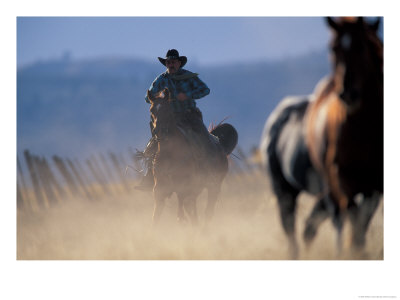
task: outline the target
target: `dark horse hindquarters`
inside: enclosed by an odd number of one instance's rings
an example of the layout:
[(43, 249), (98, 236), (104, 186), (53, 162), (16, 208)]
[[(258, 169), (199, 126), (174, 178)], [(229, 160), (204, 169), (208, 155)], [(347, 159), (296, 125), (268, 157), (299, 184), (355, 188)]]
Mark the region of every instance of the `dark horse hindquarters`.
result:
[(227, 123), (224, 123), (219, 125), (212, 129), (210, 133), (218, 138), (219, 143), (222, 147), (223, 148), (226, 155), (229, 155), (233, 150), (236, 146), (238, 141), (238, 134), (236, 130), (232, 125)]
[[(311, 163), (305, 141), (303, 126), (304, 117), (310, 101), (310, 96), (304, 97), (293, 97), (284, 99), (280, 105), (273, 111), (267, 122), (263, 138), (263, 151), (266, 156), (266, 165), (268, 168), (268, 172), (272, 175), (271, 180), (274, 182), (285, 182), (297, 190), (304, 190), (314, 194), (321, 192), (321, 183)], [(280, 189), (277, 185), (276, 189)]]
[[(298, 247), (295, 235), (295, 212), (298, 195), (304, 190), (314, 195), (319, 195), (322, 191), (322, 181), (311, 163), (308, 151), (306, 147), (304, 132), (304, 118), (309, 105), (311, 96), (305, 96), (303, 97), (290, 97), (283, 100), (271, 114), (266, 123), (261, 141), (260, 149), (263, 156), (264, 167), (267, 172), (272, 188), (277, 198), (278, 202), (281, 220), (283, 228), (289, 240), (290, 252), (292, 258), (297, 258), (298, 254)], [(317, 204), (308, 220), (304, 235), (306, 241), (310, 242), (316, 233), (316, 227), (319, 220), (326, 218), (326, 214), (321, 213), (321, 206), (325, 206), (322, 199)]]

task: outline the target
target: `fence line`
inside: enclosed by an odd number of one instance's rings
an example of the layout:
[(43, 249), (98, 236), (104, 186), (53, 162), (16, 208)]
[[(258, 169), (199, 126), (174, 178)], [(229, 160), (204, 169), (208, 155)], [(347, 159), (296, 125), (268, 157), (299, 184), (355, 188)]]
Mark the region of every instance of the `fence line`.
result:
[(20, 180), (17, 180), (17, 208), (21, 208), (27, 205), (28, 205), (27, 200), (27, 196), (25, 193), (27, 189), (27, 187), (25, 179), (19, 158), (17, 156), (17, 171), (18, 169), (17, 178)]
[[(94, 201), (103, 197), (115, 197), (132, 192), (140, 174), (133, 172), (127, 172), (127, 167), (133, 165), (136, 170), (141, 169), (140, 163), (136, 160), (134, 151), (130, 147), (125, 157), (122, 153), (117, 154), (113, 152), (93, 154), (82, 163), (79, 159), (63, 158), (57, 155), (53, 155), (50, 159), (36, 155), (32, 155), (29, 150), (23, 151), (25, 162), (24, 165), (17, 155), (17, 209), (28, 209), (34, 211), (45, 209), (73, 198), (78, 198), (84, 200)], [(252, 168), (242, 150), (238, 148), (239, 157), (231, 157), (229, 161), (230, 167), (230, 172), (229, 177), (233, 180), (243, 180), (243, 175)]]
[(70, 159), (66, 159), (67, 163), (76, 179), (79, 185), (87, 199), (92, 200), (94, 199), (94, 197), (93, 193), (89, 190), (88, 185), (89, 184), (85, 183), (85, 174), (84, 176), (83, 172), (78, 172), (77, 168), (74, 164)]

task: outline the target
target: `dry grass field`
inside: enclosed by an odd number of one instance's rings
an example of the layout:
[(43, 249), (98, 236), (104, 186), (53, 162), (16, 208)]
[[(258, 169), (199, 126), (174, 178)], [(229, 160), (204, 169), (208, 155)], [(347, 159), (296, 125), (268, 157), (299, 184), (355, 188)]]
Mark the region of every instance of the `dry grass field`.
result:
[[(231, 175), (225, 180), (213, 221), (205, 227), (203, 219), (207, 193), (202, 193), (198, 200), (198, 208), (200, 224), (196, 229), (189, 224), (179, 225), (176, 220), (177, 204), (176, 195), (168, 199), (158, 228), (151, 228), (153, 201), (151, 193), (135, 191), (116, 197), (108, 197), (104, 196), (92, 201), (76, 198), (67, 199), (49, 208), (36, 211), (21, 208), (17, 212), (17, 260), (285, 260), (289, 258), (287, 251), (287, 242), (280, 224), (276, 199), (269, 193), (265, 176), (255, 173), (240, 176)], [(300, 260), (325, 260), (354, 259), (348, 249), (349, 229), (347, 224), (344, 231), (345, 251), (341, 257), (337, 257), (335, 251), (336, 235), (329, 220), (322, 225), (310, 250), (305, 249), (301, 239), (304, 222), (314, 203), (314, 199), (307, 195), (302, 195), (298, 204), (297, 233), (301, 247)], [(383, 200), (380, 205), (372, 221), (367, 237), (366, 255), (362, 259), (383, 260)]]

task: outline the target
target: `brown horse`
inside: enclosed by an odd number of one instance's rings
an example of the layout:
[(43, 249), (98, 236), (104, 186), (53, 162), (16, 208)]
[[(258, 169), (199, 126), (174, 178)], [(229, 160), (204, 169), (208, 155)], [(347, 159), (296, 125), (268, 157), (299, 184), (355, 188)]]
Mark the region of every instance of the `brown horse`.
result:
[(153, 216), (153, 225), (158, 222), (164, 207), (165, 199), (175, 192), (178, 198), (178, 221), (185, 221), (185, 210), (193, 226), (198, 223), (196, 199), (205, 187), (208, 191), (208, 200), (205, 215), (207, 221), (212, 218), (216, 202), (221, 189), (221, 185), (228, 171), (228, 161), (227, 157), (233, 150), (237, 143), (238, 135), (234, 127), (228, 124), (221, 124), (208, 133), (208, 145), (201, 145), (193, 141), (193, 131), (185, 126), (181, 119), (174, 114), (170, 104), (169, 90), (165, 90), (154, 97), (148, 92), (148, 97), (151, 103), (150, 111), (152, 116), (154, 132), (157, 141), (158, 147), (153, 166), (153, 173), (155, 181), (153, 190), (155, 201)]
[[(326, 183), (328, 194), (328, 207), (331, 211), (334, 223), (338, 231), (338, 247), (341, 248), (341, 232), (345, 215), (349, 215), (353, 230), (352, 237), (352, 246), (357, 250), (363, 249), (365, 242), (365, 235), (370, 221), (379, 203), (383, 190), (383, 45), (377, 34), (380, 19), (374, 24), (368, 24), (361, 18), (343, 18), (338, 22), (328, 17), (328, 23), (334, 34), (331, 46), (333, 59), (333, 73), (329, 80), (313, 102), (309, 106), (306, 115), (306, 143), (309, 150), (311, 161)], [(355, 200), (357, 195), (363, 196), (361, 203)]]
[[(272, 189), (277, 197), (282, 225), (288, 239), (291, 258), (298, 258), (298, 247), (295, 231), (295, 214), (298, 195), (304, 191), (317, 197), (317, 201), (306, 222), (303, 237), (308, 247), (316, 235), (319, 225), (331, 216), (338, 233), (338, 249), (340, 254), (341, 244), (341, 234), (344, 217), (348, 212), (353, 228), (353, 247), (359, 249), (363, 247), (368, 225), (379, 202), (383, 189), (383, 46), (376, 33), (379, 23), (368, 25), (361, 19), (344, 21), (337, 23), (328, 17), (328, 23), (334, 30), (332, 48), (334, 63), (334, 70), (332, 75), (320, 81), (312, 95), (285, 98), (270, 115), (266, 123), (260, 143), (260, 150)], [(361, 202), (356, 200), (359, 193), (364, 196)]]

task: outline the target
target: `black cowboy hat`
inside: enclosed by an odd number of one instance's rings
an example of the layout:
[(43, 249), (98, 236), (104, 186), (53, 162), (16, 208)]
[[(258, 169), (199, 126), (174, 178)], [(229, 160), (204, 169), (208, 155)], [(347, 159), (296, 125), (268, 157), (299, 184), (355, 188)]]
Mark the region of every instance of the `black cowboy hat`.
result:
[(182, 67), (186, 64), (187, 60), (187, 57), (185, 56), (179, 56), (179, 52), (175, 49), (171, 49), (167, 51), (166, 58), (164, 58), (158, 57), (159, 61), (165, 66), (166, 66), (166, 60), (169, 59), (178, 59), (181, 63), (181, 67)]

